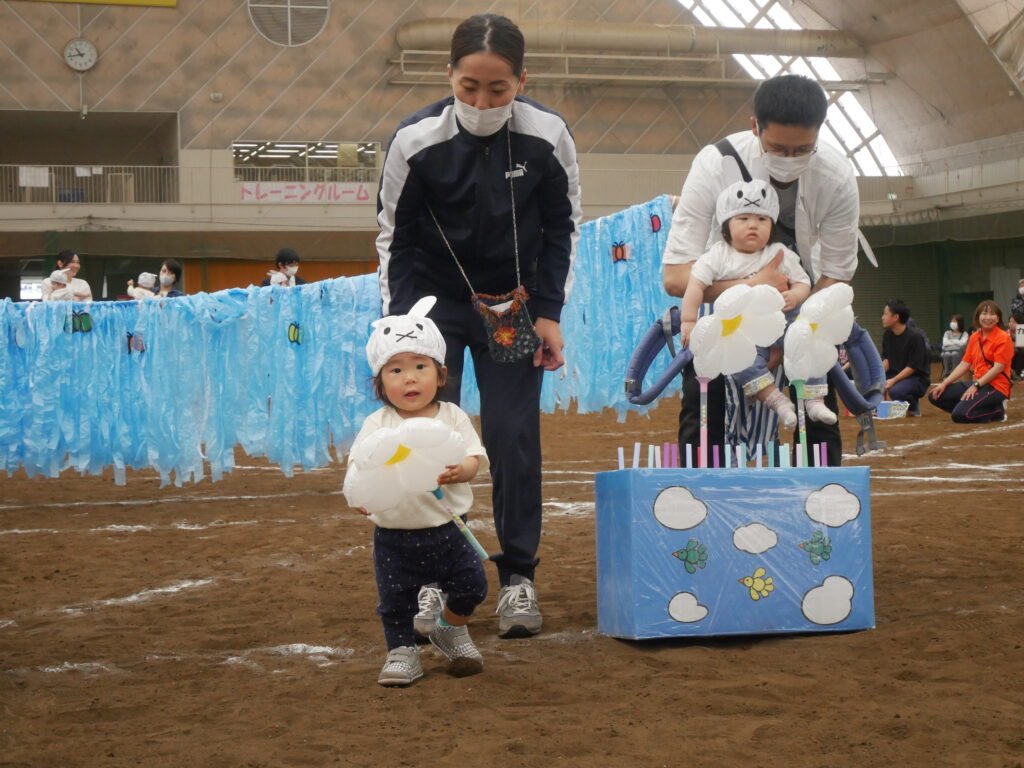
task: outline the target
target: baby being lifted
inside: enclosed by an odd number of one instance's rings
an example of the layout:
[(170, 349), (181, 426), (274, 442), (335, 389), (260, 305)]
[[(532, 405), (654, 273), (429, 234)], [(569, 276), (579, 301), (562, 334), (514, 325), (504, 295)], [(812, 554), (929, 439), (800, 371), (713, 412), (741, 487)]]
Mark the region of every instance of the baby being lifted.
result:
[[(779, 201), (776, 191), (768, 182), (756, 179), (748, 182), (736, 182), (725, 189), (717, 199), (716, 218), (721, 224), (724, 241), (717, 242), (694, 263), (682, 303), (681, 326), (684, 344), (688, 344), (706, 289), (717, 281), (741, 280), (751, 276), (782, 253), (779, 269), (788, 279), (788, 289), (782, 293), (787, 321), (795, 319), (797, 309), (810, 294), (811, 282), (796, 253), (780, 244), (771, 242), (779, 212)], [(777, 388), (771, 373), (781, 359), (781, 338), (770, 348), (758, 347), (754, 364), (732, 377), (743, 387), (744, 394), (764, 402), (776, 412), (782, 428), (791, 429), (797, 425), (797, 416), (792, 404)], [(807, 380), (805, 387), (807, 416), (817, 421), (834, 424), (838, 418), (823, 402), (826, 386), (824, 378)]]

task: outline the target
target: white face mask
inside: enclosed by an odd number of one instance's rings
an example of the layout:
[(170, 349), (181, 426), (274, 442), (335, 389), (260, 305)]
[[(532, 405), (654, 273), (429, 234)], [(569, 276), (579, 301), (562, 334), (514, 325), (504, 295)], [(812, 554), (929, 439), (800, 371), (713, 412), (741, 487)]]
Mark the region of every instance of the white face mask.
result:
[(169, 274), (160, 274), (159, 279), (161, 286), (169, 286), (174, 284), (175, 280), (174, 276)]
[(296, 275), (298, 271), (298, 265), (285, 266), (284, 273), (290, 277)]
[(1020, 287), (1022, 288), (1019, 288), (1018, 292), (1020, 296), (1024, 297), (1024, 287)]
[(951, 331), (956, 332), (958, 331), (958, 327), (956, 323), (954, 322), (950, 322), (949, 326), (951, 330)]
[(808, 169), (813, 156), (810, 154), (798, 157), (782, 157), (769, 154), (762, 150), (762, 163), (772, 179), (784, 183), (792, 182), (798, 178)]
[(491, 136), (503, 127), (511, 118), (514, 101), (514, 97), (507, 105), (481, 110), (461, 101), (456, 97), (454, 103), (455, 113), (459, 123), (472, 135), (480, 137)]

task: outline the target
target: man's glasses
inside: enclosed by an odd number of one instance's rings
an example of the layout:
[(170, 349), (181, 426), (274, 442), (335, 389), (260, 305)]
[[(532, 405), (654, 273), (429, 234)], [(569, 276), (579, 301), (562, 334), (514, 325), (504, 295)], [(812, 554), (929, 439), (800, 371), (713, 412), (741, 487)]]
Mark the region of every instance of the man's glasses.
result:
[(792, 148), (775, 146), (771, 147), (767, 147), (762, 143), (762, 148), (765, 153), (772, 156), (782, 158), (795, 158), (806, 157), (817, 153), (817, 146)]

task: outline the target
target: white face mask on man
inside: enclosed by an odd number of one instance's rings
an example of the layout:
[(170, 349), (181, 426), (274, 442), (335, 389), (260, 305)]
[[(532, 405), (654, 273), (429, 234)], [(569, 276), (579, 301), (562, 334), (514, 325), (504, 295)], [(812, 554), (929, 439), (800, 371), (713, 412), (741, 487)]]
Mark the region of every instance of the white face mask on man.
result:
[(477, 108), (460, 100), (456, 97), (454, 103), (455, 113), (459, 123), (472, 135), (480, 137), (491, 136), (501, 129), (511, 118), (514, 101), (514, 95), (512, 100), (506, 105), (483, 110)]
[(762, 149), (762, 163), (772, 179), (784, 183), (789, 183), (800, 177), (808, 168), (814, 155), (809, 154), (796, 157), (783, 157), (767, 153)]
[(174, 284), (175, 280), (174, 276), (170, 274), (160, 274), (159, 279), (161, 286), (170, 286)]
[(299, 269), (298, 265), (293, 265), (285, 266), (284, 272), (287, 276), (291, 277), (296, 275)]

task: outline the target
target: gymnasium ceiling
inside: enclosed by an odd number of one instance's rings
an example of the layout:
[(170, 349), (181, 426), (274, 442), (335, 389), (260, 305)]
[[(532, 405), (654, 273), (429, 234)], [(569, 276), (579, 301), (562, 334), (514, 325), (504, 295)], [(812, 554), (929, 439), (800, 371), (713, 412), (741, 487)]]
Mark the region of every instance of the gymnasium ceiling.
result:
[[(848, 33), (863, 44), (867, 55), (865, 62), (839, 61), (836, 69), (889, 74), (885, 84), (868, 86), (858, 97), (887, 139), (896, 157), (903, 163), (954, 151), (962, 155), (975, 147), (980, 150), (1001, 149), (1020, 157), (1024, 139), (1024, 89), (1020, 77), (1024, 70), (1024, 0), (797, 0), (789, 9), (808, 26), (822, 26), (822, 22)], [(1000, 45), (1005, 61), (988, 45), (990, 40)]]
[[(254, 29), (245, 0), (178, 0), (177, 9), (133, 8), (0, 0), (0, 130), (13, 119), (52, 110), (76, 118), (85, 104), (91, 113), (159, 112), (178, 115), (180, 147), (192, 149), (228, 148), (235, 141), (387, 141), (400, 117), (448, 91), (445, 85), (406, 85), (392, 83), (400, 28), (413, 21), (493, 10), (523, 21), (597, 22), (610, 25), (692, 24), (696, 19), (676, 0), (334, 0), (324, 30), (308, 44), (293, 49), (272, 44)], [(777, 0), (806, 27), (843, 30), (865, 49), (863, 58), (832, 60), (844, 79), (871, 79), (856, 94), (881, 131), (901, 164), (935, 161), (965, 164), (1024, 156), (1024, 99), (1020, 75), (1024, 68), (1024, 0)], [(566, 114), (581, 152), (619, 154), (690, 154), (727, 132), (747, 127), (752, 88), (681, 85), (530, 84), (531, 93)], [(76, 33), (94, 39), (101, 51), (99, 65), (81, 79), (62, 63), (62, 46)], [(744, 71), (726, 55), (725, 77), (746, 79)]]

